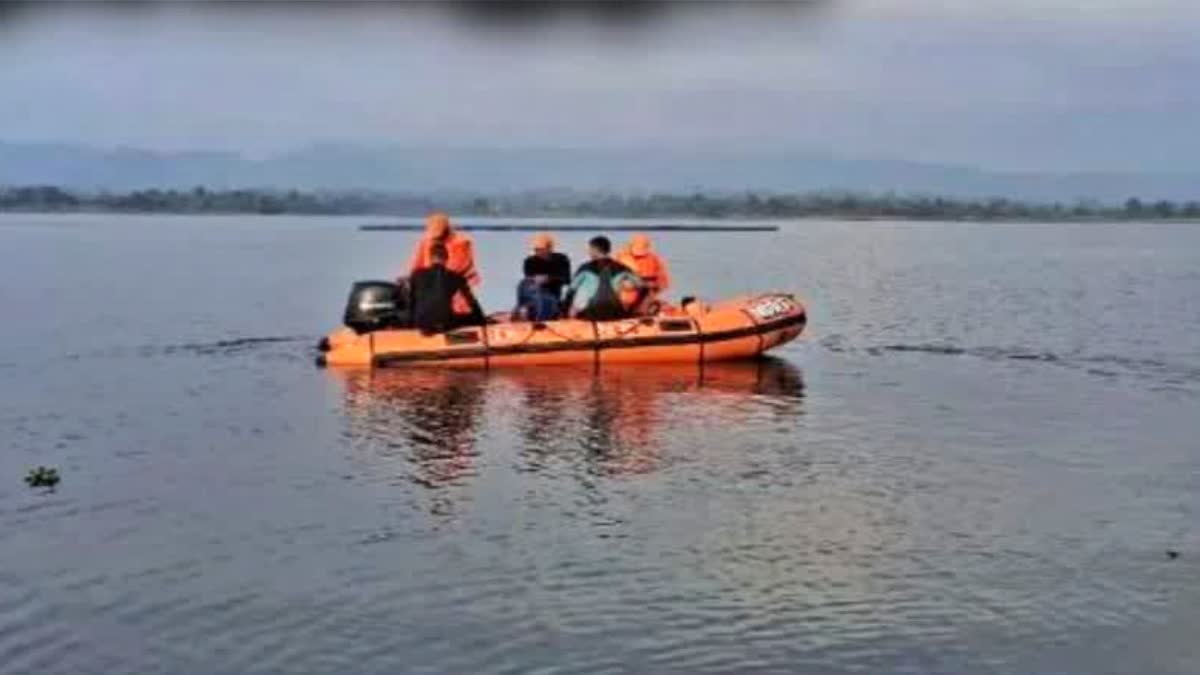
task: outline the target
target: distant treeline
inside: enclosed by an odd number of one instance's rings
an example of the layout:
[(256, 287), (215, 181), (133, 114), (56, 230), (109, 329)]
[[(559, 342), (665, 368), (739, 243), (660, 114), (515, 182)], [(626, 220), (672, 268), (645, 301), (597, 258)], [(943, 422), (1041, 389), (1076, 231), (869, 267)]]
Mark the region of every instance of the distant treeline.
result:
[(1076, 203), (1035, 203), (1003, 198), (967, 199), (917, 195), (826, 192), (791, 194), (750, 192), (635, 195), (548, 190), (499, 195), (465, 195), (419, 196), (371, 192), (312, 192), (265, 190), (210, 190), (199, 186), (190, 190), (142, 190), (121, 193), (72, 191), (52, 186), (0, 187), (0, 211), (162, 213), (199, 214), (283, 214), (420, 216), (436, 208), (463, 215), (514, 217), (554, 216), (632, 218), (696, 217), (703, 218), (789, 218), (822, 217), (858, 219), (1082, 221), (1097, 220), (1146, 220), (1187, 219), (1200, 220), (1200, 202), (1146, 201), (1134, 197), (1118, 205), (1083, 200)]

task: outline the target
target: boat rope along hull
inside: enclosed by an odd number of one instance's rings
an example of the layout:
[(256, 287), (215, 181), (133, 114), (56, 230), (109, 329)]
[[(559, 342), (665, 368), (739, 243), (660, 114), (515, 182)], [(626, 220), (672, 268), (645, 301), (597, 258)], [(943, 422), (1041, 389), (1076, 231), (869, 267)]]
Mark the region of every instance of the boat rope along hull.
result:
[(437, 335), (423, 335), (417, 330), (386, 329), (360, 334), (343, 327), (323, 340), (320, 364), (335, 367), (378, 367), (438, 364), (450, 367), (485, 368), (491, 367), (596, 363), (652, 363), (709, 362), (752, 358), (800, 336), (807, 323), (806, 308), (789, 294), (768, 294), (726, 301), (697, 316), (670, 316), (635, 318), (608, 322), (595, 322), (571, 319), (540, 323), (516, 322), (464, 328)]

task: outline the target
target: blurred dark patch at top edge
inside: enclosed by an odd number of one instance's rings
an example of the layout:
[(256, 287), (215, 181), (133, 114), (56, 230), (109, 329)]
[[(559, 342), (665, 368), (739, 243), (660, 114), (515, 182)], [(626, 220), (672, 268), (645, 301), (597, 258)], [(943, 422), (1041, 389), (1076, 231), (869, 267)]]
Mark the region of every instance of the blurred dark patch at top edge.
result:
[(250, 0), (194, 0), (190, 2), (172, 2), (168, 0), (133, 0), (122, 2), (46, 3), (29, 0), (0, 0), (0, 27), (9, 27), (37, 15), (70, 10), (134, 15), (164, 9), (184, 9), (235, 14), (246, 12), (292, 14), (394, 13), (398, 15), (419, 12), (441, 14), (466, 25), (485, 29), (531, 27), (562, 20), (619, 28), (651, 26), (674, 15), (701, 13), (762, 13), (781, 12), (791, 14), (828, 8), (836, 3), (832, 0), (777, 0), (773, 2), (673, 2), (661, 0), (582, 0), (575, 2), (558, 2), (550, 0), (462, 0), (397, 2), (323, 1), (314, 2)]

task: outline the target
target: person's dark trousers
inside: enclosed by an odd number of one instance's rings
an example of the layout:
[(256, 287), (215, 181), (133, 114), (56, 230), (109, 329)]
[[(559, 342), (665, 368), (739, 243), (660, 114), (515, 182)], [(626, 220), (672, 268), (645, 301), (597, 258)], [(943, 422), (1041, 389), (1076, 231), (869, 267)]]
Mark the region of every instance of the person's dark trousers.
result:
[(524, 279), (517, 287), (517, 303), (519, 310), (523, 311), (530, 321), (547, 321), (561, 318), (561, 302), (559, 298), (544, 289), (532, 279)]

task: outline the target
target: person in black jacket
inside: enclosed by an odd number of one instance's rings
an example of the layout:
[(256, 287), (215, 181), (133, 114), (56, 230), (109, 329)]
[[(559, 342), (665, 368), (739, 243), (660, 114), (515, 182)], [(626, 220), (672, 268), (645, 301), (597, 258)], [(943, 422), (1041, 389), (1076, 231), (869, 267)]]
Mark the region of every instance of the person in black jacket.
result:
[[(482, 309), (470, 290), (468, 281), (464, 276), (448, 269), (446, 265), (448, 254), (445, 245), (436, 242), (430, 249), (431, 266), (417, 271), (409, 279), (412, 320), (415, 327), (425, 334), (441, 333), (458, 327), (484, 324), (485, 320)], [(470, 315), (455, 314), (452, 307), (453, 298), (460, 293), (466, 298), (470, 306)]]
[(554, 240), (549, 233), (538, 233), (533, 237), (532, 244), (533, 254), (526, 258), (523, 265), (523, 279), (517, 287), (517, 309), (513, 320), (547, 321), (560, 318), (562, 311), (561, 302), (563, 289), (571, 280), (571, 260), (564, 254), (554, 250)]

